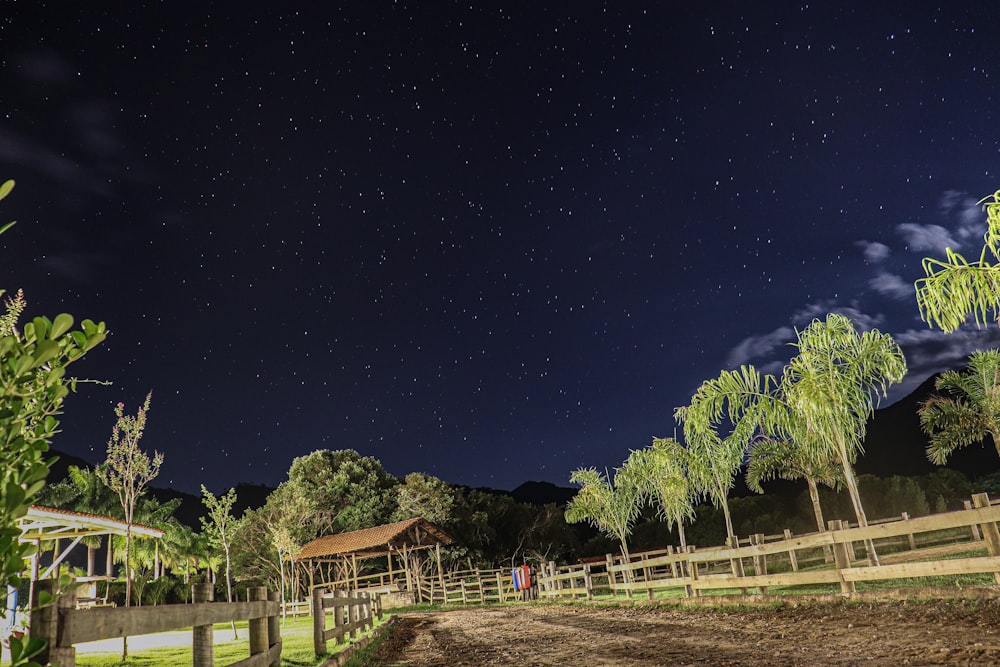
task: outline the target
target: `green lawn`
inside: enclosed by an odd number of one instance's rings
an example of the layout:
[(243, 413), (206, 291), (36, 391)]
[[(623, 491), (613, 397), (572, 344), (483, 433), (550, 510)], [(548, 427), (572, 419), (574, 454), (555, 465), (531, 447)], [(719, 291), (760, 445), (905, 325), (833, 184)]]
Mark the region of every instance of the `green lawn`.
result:
[[(121, 640), (110, 640), (96, 650), (91, 647), (78, 647), (76, 664), (82, 667), (109, 667), (123, 665), (138, 667), (189, 667), (192, 661), (190, 640), (179, 637), (178, 633), (164, 633), (160, 635), (147, 635), (145, 639), (134, 638), (130, 640), (129, 660), (123, 664), (121, 660)], [(315, 667), (322, 664), (326, 658), (317, 658), (314, 653), (311, 617), (288, 618), (282, 627), (282, 667)], [(215, 666), (222, 667), (249, 657), (249, 643), (246, 637), (247, 622), (236, 623), (241, 638), (234, 640), (230, 624), (216, 624)], [(334, 645), (331, 641), (327, 647), (330, 654), (339, 650), (345, 645)], [(145, 646), (157, 640), (163, 640), (157, 643), (171, 645)]]

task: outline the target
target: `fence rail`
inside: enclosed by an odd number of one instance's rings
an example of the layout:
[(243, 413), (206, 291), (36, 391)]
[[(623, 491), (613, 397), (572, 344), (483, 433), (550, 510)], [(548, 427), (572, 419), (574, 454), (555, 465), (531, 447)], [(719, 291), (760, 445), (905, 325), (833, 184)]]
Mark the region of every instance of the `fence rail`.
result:
[[(556, 567), (552, 562), (539, 569), (538, 580), (541, 597), (594, 597), (596, 573), (592, 569), (603, 567), (610, 592), (646, 592), (651, 599), (655, 592), (682, 587), (687, 596), (696, 596), (713, 589), (757, 589), (764, 593), (768, 587), (816, 584), (839, 584), (843, 593), (855, 592), (855, 582), (927, 577), (953, 574), (994, 573), (995, 582), (1000, 583), (1000, 533), (996, 527), (1000, 517), (1000, 505), (992, 504), (987, 494), (976, 494), (963, 510), (915, 518), (907, 516), (875, 522), (865, 527), (848, 527), (843, 521), (831, 521), (827, 531), (795, 536), (788, 531), (780, 536), (757, 535), (734, 542), (735, 546), (680, 550), (668, 549), (634, 554), (627, 560), (620, 556), (608, 555), (605, 563)], [(929, 560), (872, 566), (858, 564), (855, 546), (871, 540), (884, 546), (891, 544), (917, 549), (918, 545), (941, 544), (943, 534), (950, 535), (949, 541), (955, 544), (957, 535), (966, 541), (970, 550), (985, 547), (987, 555), (944, 560)], [(789, 572), (768, 573), (769, 564), (788, 563)], [(820, 563), (816, 568), (803, 569), (804, 555)]]
[[(135, 636), (180, 629), (192, 628), (193, 667), (210, 667), (214, 664), (213, 627), (215, 623), (249, 620), (249, 657), (227, 667), (276, 667), (280, 664), (281, 650), (280, 627), (278, 621), (279, 606), (276, 593), (268, 594), (265, 588), (249, 588), (250, 602), (214, 603), (212, 584), (194, 584), (193, 591), (194, 604), (161, 605), (153, 607), (75, 609), (74, 595), (60, 595), (56, 604), (33, 611), (31, 621), (32, 635), (47, 640), (47, 649), (40, 658), (40, 663), (57, 662), (63, 667), (75, 667), (75, 644), (96, 640)], [(52, 592), (53, 581), (39, 581), (40, 590)]]
[[(362, 591), (357, 591), (352, 594), (345, 591), (337, 591), (329, 592), (322, 588), (314, 588), (312, 593), (313, 623), (314, 649), (318, 657), (327, 654), (327, 643), (331, 640), (341, 643), (347, 635), (354, 639), (360, 632), (373, 627), (375, 618), (381, 619), (383, 614), (379, 594)], [(328, 615), (332, 616), (333, 626), (328, 628), (326, 624)]]

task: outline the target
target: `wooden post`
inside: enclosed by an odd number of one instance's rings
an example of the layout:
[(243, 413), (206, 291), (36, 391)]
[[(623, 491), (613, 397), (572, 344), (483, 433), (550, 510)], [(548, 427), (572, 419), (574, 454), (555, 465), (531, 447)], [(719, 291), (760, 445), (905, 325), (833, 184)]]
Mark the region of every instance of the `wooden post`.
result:
[[(851, 563), (849, 549), (851, 545), (848, 543), (838, 542), (833, 545), (834, 559), (835, 565), (841, 580), (840, 584), (842, 593), (851, 593), (855, 592), (855, 582), (845, 580), (841, 574), (841, 570), (849, 568)], [(828, 522), (828, 527), (830, 531), (837, 531), (845, 529), (843, 520), (832, 520)]]
[(606, 565), (608, 576), (609, 584), (612, 594), (617, 594), (617, 577), (612, 568), (614, 564), (613, 555), (609, 553), (610, 554), (606, 554)]
[[(214, 663), (213, 630), (213, 625), (196, 626), (192, 627), (192, 658), (194, 667), (213, 667)], [(192, 585), (192, 598), (194, 603), (207, 603), (213, 601), (214, 589), (211, 583), (200, 583)]]
[[(31, 636), (46, 640), (46, 647), (36, 660), (43, 665), (58, 661), (61, 667), (75, 667), (75, 650), (72, 645), (66, 646), (59, 646), (61, 612), (74, 608), (74, 597), (70, 595), (62, 595), (52, 604), (40, 608), (36, 606), (32, 610), (30, 618)], [(45, 592), (52, 596), (56, 590), (56, 581), (51, 579), (37, 581), (35, 592), (36, 596), (41, 592)]]
[[(687, 575), (693, 583), (685, 586), (685, 591), (686, 597), (700, 597), (702, 594), (700, 589), (695, 589), (693, 584), (698, 578), (698, 569), (697, 564), (689, 559), (683, 561), (682, 569), (686, 569)], [(692, 545), (688, 545), (686, 549), (687, 554), (693, 554), (696, 548)]]
[[(909, 533), (908, 538), (910, 550), (916, 550), (916, 546), (915, 537), (913, 533)], [(903, 521), (910, 521), (910, 515), (905, 510), (901, 515)]]
[(593, 600), (594, 596), (593, 581), (592, 576), (591, 565), (588, 563), (584, 565), (584, 583), (588, 600)]
[[(753, 555), (754, 568), (756, 576), (762, 576), (767, 574), (766, 555)], [(764, 534), (752, 534), (749, 539), (751, 545), (756, 546), (764, 545)], [(767, 594), (767, 586), (762, 586), (758, 588), (761, 594)]]
[[(980, 541), (982, 538), (977, 524), (973, 524), (971, 527), (972, 536), (974, 541)], [(973, 508), (971, 500), (964, 500), (963, 503), (965, 509), (970, 510)]]
[[(1000, 532), (995, 522), (991, 523), (981, 524), (980, 529), (987, 546), (989, 554), (994, 557), (1000, 556)], [(991, 504), (987, 493), (979, 493), (972, 496), (973, 505), (977, 508), (989, 508)], [(994, 576), (997, 583), (1000, 584), (1000, 572), (995, 572)]]
[[(339, 600), (340, 604), (335, 604), (334, 608), (334, 628), (337, 629), (337, 642), (342, 641), (344, 636), (343, 627), (347, 624), (346, 621), (348, 613), (348, 607)], [(334, 591), (334, 598), (342, 598), (347, 597), (348, 593), (342, 590)], [(335, 599), (334, 602), (336, 603), (339, 601)]]
[(312, 596), (310, 599), (312, 603), (313, 631), (313, 650), (317, 658), (326, 653), (326, 639), (323, 638), (326, 631), (326, 611), (323, 607), (323, 594), (327, 592), (324, 588), (316, 588), (312, 589)]
[[(278, 614), (267, 617), (268, 642), (269, 648), (281, 643), (280, 626), (280, 620)], [(272, 591), (267, 593), (267, 598), (269, 602), (273, 602), (280, 603), (280, 594), (276, 591)], [(280, 657), (271, 662), (269, 667), (280, 667)]]
[[(444, 582), (443, 570), (441, 560), (440, 543), (435, 545), (436, 560), (438, 571), (438, 582), (443, 592), (445, 587)], [(433, 595), (431, 601), (433, 604)]]
[[(248, 620), (249, 632), (249, 643), (250, 657), (262, 653), (266, 653), (268, 649), (268, 626), (266, 617), (262, 618), (252, 619)], [(248, 601), (267, 601), (267, 591), (265, 587), (252, 587), (247, 590)]]
[[(791, 566), (793, 572), (798, 572), (798, 565), (796, 552), (793, 548), (789, 548), (788, 552), (789, 559)], [(792, 538), (792, 534), (790, 529), (785, 528), (783, 532), (785, 541), (790, 542)]]

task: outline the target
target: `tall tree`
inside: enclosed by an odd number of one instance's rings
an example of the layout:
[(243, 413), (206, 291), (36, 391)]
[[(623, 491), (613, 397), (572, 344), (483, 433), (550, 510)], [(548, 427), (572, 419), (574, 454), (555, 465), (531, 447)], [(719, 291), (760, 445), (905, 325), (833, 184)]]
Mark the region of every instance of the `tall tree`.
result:
[(612, 479), (593, 468), (582, 468), (573, 472), (570, 477), (570, 482), (581, 487), (577, 493), (569, 502), (565, 511), (566, 521), (570, 523), (587, 522), (610, 537), (618, 540), (624, 560), (629, 561), (629, 554), (627, 541), (640, 511), (641, 491), (627, 476), (617, 475)]
[(921, 316), (930, 326), (935, 326), (946, 332), (954, 332), (971, 317), (978, 326), (1000, 319), (1000, 190), (980, 201), (987, 215), (987, 230), (984, 236), (984, 244), (978, 260), (970, 261), (950, 248), (945, 249), (945, 261), (925, 257), (922, 263), (926, 275), (915, 283), (917, 301)]
[(762, 483), (775, 479), (782, 479), (792, 481), (803, 479), (807, 482), (807, 488), (818, 530), (825, 531), (826, 527), (818, 489), (819, 483), (838, 490), (843, 480), (843, 470), (837, 462), (828, 458), (815, 459), (811, 456), (808, 449), (799, 445), (798, 440), (768, 437), (755, 440), (751, 445), (749, 461), (747, 466), (746, 479), (749, 488), (758, 493), (764, 493)]
[(415, 472), (405, 476), (403, 483), (396, 487), (397, 507), (392, 516), (392, 520), (399, 521), (417, 517), (421, 517), (441, 527), (446, 527), (452, 522), (455, 503), (455, 491), (451, 486), (438, 478), (423, 473)]
[[(222, 549), (225, 559), (225, 573), (227, 596), (227, 602), (232, 602), (231, 547), (235, 519), (232, 515), (232, 508), (237, 499), (235, 488), (231, 488), (227, 493), (219, 497), (212, 494), (202, 483), (201, 487), (203, 504), (208, 511), (208, 517), (201, 517), (203, 531), (208, 535), (212, 544)], [(231, 626), (235, 637), (236, 631), (235, 620)]]
[(639, 488), (647, 502), (656, 508), (660, 517), (669, 526), (676, 526), (681, 548), (687, 547), (684, 524), (694, 519), (693, 494), (687, 471), (688, 452), (675, 438), (654, 438), (652, 444), (647, 448), (632, 451), (618, 475), (624, 475), (630, 479), (632, 484)]
[[(126, 578), (125, 607), (130, 606), (132, 574), (131, 560), (132, 528), (137, 504), (149, 482), (157, 476), (164, 456), (156, 451), (152, 458), (138, 446), (145, 430), (151, 396), (150, 392), (134, 416), (124, 414), (124, 403), (118, 403), (115, 410), (116, 420), (107, 448), (107, 458), (105, 464), (98, 469), (98, 473), (104, 483), (116, 493), (122, 505), (126, 524), (125, 565)], [(127, 637), (123, 642), (123, 661), (128, 658)]]
[[(799, 446), (806, 448), (811, 459), (837, 461), (843, 469), (844, 478), (860, 527), (868, 525), (853, 466), (862, 447), (868, 421), (873, 414), (879, 398), (884, 395), (889, 385), (900, 382), (907, 372), (904, 355), (890, 335), (874, 330), (859, 334), (849, 319), (839, 314), (830, 314), (825, 321), (815, 320), (798, 335), (797, 354), (786, 367), (781, 385), (787, 409), (783, 414), (804, 425), (810, 436), (798, 442)], [(866, 543), (870, 562), (877, 566), (878, 560), (872, 542)]]
[(716, 506), (723, 510), (728, 538), (731, 542), (735, 537), (727, 496), (743, 463), (752, 439), (762, 430), (773, 426), (767, 416), (776, 413), (771, 405), (775, 402), (775, 382), (772, 376), (760, 373), (755, 367), (745, 365), (734, 371), (723, 371), (717, 378), (703, 382), (692, 398), (690, 405), (675, 409), (675, 417), (683, 426), (688, 450), (687, 463), (688, 475), (694, 492), (705, 496)]
[(997, 452), (1000, 456), (1000, 350), (978, 350), (970, 355), (968, 368), (963, 371), (946, 371), (937, 378), (934, 385), (939, 393), (928, 398), (919, 408), (921, 427), (930, 438), (927, 448), (927, 456), (933, 463), (944, 465), (951, 454), (958, 449), (980, 442), (990, 435)]

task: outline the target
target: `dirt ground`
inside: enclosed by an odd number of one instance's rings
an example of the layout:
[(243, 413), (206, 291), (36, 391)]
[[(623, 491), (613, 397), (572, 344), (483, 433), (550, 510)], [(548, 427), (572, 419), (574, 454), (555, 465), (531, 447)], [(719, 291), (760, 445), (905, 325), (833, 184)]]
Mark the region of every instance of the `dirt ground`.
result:
[(502, 665), (534, 666), (569, 665), (581, 667), (646, 665), (748, 667), (809, 666), (1000, 665), (1000, 600), (964, 601), (907, 601), (836, 603), (816, 603), (759, 610), (656, 607), (533, 606), (466, 609), (401, 615), (369, 665), (406, 667)]

